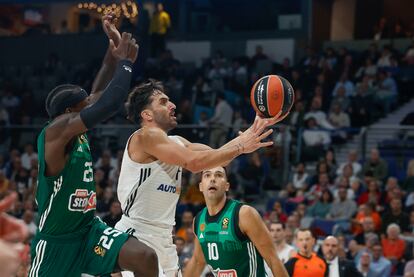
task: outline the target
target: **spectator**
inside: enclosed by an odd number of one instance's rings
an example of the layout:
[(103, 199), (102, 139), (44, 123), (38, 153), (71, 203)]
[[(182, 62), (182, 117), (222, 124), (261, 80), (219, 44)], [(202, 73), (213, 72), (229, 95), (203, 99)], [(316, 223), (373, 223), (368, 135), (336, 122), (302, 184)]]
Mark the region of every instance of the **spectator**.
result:
[(183, 238), (186, 242), (188, 240), (187, 235), (187, 229), (192, 227), (193, 221), (193, 214), (191, 211), (187, 210), (188, 211), (184, 211), (181, 218), (181, 226), (176, 233), (176, 236)]
[(311, 217), (321, 218), (325, 218), (330, 211), (333, 200), (333, 196), (329, 189), (325, 189), (322, 193), (319, 199), (311, 206), (307, 209), (307, 215)]
[(290, 124), (296, 127), (300, 127), (304, 125), (305, 120), (304, 119), (305, 115), (305, 111), (304, 104), (302, 101), (296, 101), (294, 105), (294, 109), (290, 114)]
[(110, 206), (109, 214), (102, 218), (104, 219), (102, 219), (108, 226), (112, 227), (115, 227), (115, 224), (120, 220), (122, 216), (122, 212), (121, 205), (119, 201), (113, 201)]
[(257, 65), (257, 61), (261, 60), (265, 60), (268, 59), (267, 55), (263, 53), (263, 46), (261, 45), (257, 45), (255, 50), (255, 54), (252, 56), (251, 61), (253, 69)]
[(361, 79), (366, 76), (367, 77), (372, 80), (373, 79), (375, 79), (377, 72), (377, 65), (373, 63), (373, 62), (371, 58), (367, 58), (364, 65), (360, 67), (356, 74), (355, 73), (355, 78), (360, 79)]
[(392, 223), (396, 223), (401, 229), (404, 232), (409, 231), (409, 228), (410, 222), (408, 214), (403, 211), (402, 208), (402, 203), (401, 199), (395, 198), (390, 200), (390, 210), (383, 214), (382, 217), (382, 222), (383, 220), (382, 226), (382, 230), (384, 233), (387, 227)]
[(331, 106), (331, 110), (333, 109), (335, 104), (338, 105), (339, 105), (341, 111), (347, 111), (349, 108), (351, 103), (350, 98), (349, 96), (345, 95), (346, 91), (344, 86), (340, 86), (337, 90), (336, 95), (333, 97)]
[(375, 233), (375, 225), (374, 221), (372, 217), (366, 217), (362, 219), (362, 233), (359, 234), (354, 237), (354, 239), (361, 247), (366, 246), (367, 241), (368, 243), (369, 238), (372, 233)]
[(353, 95), (354, 93), (354, 85), (349, 79), (348, 74), (344, 73), (340, 76), (340, 78), (336, 84), (332, 92), (332, 96), (334, 97), (337, 96), (338, 92), (339, 89), (341, 88), (346, 91), (344, 96), (349, 97)]
[(297, 164), (295, 172), (293, 175), (292, 180), (293, 185), (295, 188), (296, 189), (307, 190), (309, 178), (309, 174), (306, 172), (305, 171), (305, 163), (301, 162)]
[(384, 180), (387, 175), (388, 177), (388, 166), (386, 161), (381, 158), (378, 149), (374, 148), (370, 151), (370, 156), (365, 163), (363, 167), (362, 174), (365, 176), (368, 171), (372, 172), (373, 173), (373, 177), (378, 180)]
[(348, 114), (344, 112), (344, 111), (341, 106), (338, 102), (336, 102), (332, 105), (332, 109), (330, 114), (329, 115), (329, 120), (332, 125), (336, 128), (349, 128), (350, 126), (350, 119)]
[(360, 210), (357, 214), (354, 220), (352, 221), (354, 225), (352, 229), (353, 235), (357, 235), (363, 232), (363, 230), (361, 227), (362, 223), (364, 222), (365, 218), (372, 218), (373, 221), (375, 226), (375, 231), (377, 232), (380, 230), (381, 226), (381, 218), (379, 214), (375, 210), (375, 204), (371, 203), (367, 203), (365, 204), (360, 206)]
[(212, 102), (214, 99), (211, 94), (211, 89), (209, 85), (202, 76), (198, 76), (195, 83), (192, 88), (192, 105), (194, 106), (195, 104), (204, 106), (211, 107), (215, 104)]
[(285, 223), (286, 223), (288, 217), (287, 216), (284, 212), (281, 204), (279, 201), (275, 201), (273, 205), (273, 206), (272, 210), (265, 215), (264, 218), (270, 221), (276, 221), (284, 224)]
[(365, 126), (372, 121), (374, 102), (373, 94), (373, 90), (370, 85), (367, 78), (363, 78), (363, 81), (357, 85), (356, 94), (351, 100), (350, 108), (349, 106), (348, 110), (351, 115), (351, 125), (354, 127), (360, 127)]
[(25, 152), (22, 154), (21, 159), (22, 163), (22, 167), (26, 169), (26, 170), (30, 170), (31, 168), (31, 161), (33, 160), (37, 160), (37, 153), (35, 152), (34, 151), (33, 145), (29, 143), (30, 144), (26, 144), (25, 148)]
[[(287, 243), (286, 244), (285, 235), (285, 229), (286, 229), (284, 224), (279, 222), (271, 222), (269, 225), (269, 230), (273, 240), (273, 243), (276, 249), (277, 253), (277, 254), (282, 263), (286, 263), (295, 253), (294, 247)], [(272, 271), (266, 271), (268, 273)]]
[(338, 175), (342, 175), (344, 169), (346, 165), (351, 165), (352, 167), (352, 176), (356, 177), (358, 175), (362, 168), (361, 164), (358, 161), (358, 152), (355, 150), (350, 150), (348, 154), (348, 158), (346, 162), (341, 163), (336, 173)]
[(315, 160), (318, 158), (321, 151), (323, 152), (326, 146), (331, 143), (331, 138), (328, 132), (323, 130), (320, 130), (317, 124), (317, 120), (313, 117), (309, 117), (306, 122), (307, 128), (303, 133), (303, 138), (305, 145), (304, 151), (304, 155), (306, 160)]
[(179, 266), (180, 268), (184, 268), (186, 264), (191, 258), (191, 257), (190, 253), (185, 253), (183, 252), (185, 245), (185, 241), (182, 237), (176, 236), (174, 238), (174, 243), (176, 247), (177, 253), (179, 260)]
[(344, 220), (348, 221), (355, 213), (357, 210), (357, 206), (355, 202), (351, 199), (347, 199), (347, 191), (346, 187), (339, 187), (338, 192), (338, 199), (334, 202), (332, 203), (331, 208), (328, 214), (327, 213), (327, 218), (335, 220)]
[(156, 10), (153, 15), (150, 22), (150, 28), (149, 32), (151, 36), (151, 56), (156, 57), (166, 49), (166, 36), (171, 26), (170, 15), (165, 11), (162, 3), (157, 3)]
[(29, 233), (29, 239), (33, 238), (34, 234), (35, 235), (37, 228), (37, 227), (34, 221), (34, 215), (32, 210), (26, 209), (24, 213), (22, 218), (28, 229)]
[(361, 205), (367, 203), (373, 203), (376, 205), (380, 205), (381, 201), (381, 192), (379, 191), (378, 182), (374, 179), (373, 179), (368, 182), (367, 187), (367, 191), (361, 194), (357, 201), (359, 205)]
[(305, 114), (304, 118), (307, 122), (310, 118), (314, 118), (319, 126), (326, 129), (334, 129), (334, 128), (329, 122), (327, 119), (326, 113), (321, 110), (321, 101), (319, 98), (315, 97), (312, 100), (311, 106), (309, 112)]
[(233, 115), (233, 109), (228, 103), (223, 94), (219, 94), (217, 97), (217, 104), (215, 108), (215, 112), (213, 117), (208, 121), (212, 126), (209, 145), (213, 148), (218, 148), (222, 146), (226, 142), (228, 132), (232, 122), (231, 122)]
[(385, 113), (389, 113), (391, 106), (391, 104), (394, 104), (397, 99), (398, 93), (397, 84), (394, 79), (390, 76), (391, 75), (383, 70), (380, 70), (378, 74), (378, 90), (376, 94), (376, 98), (379, 104), (384, 110)]
[(371, 257), (369, 253), (368, 252), (364, 252), (361, 256), (360, 263), (359, 263), (357, 268), (360, 273), (365, 277), (372, 277), (376, 276), (373, 274), (375, 274), (372, 269), (371, 261)]
[(391, 62), (390, 59), (392, 54), (391, 51), (390, 47), (386, 46), (384, 46), (383, 50), (381, 53), (381, 55), (377, 62), (377, 65), (379, 69), (391, 66)]
[(391, 272), (392, 266), (391, 262), (383, 256), (383, 252), (382, 247), (380, 243), (377, 243), (372, 246), (372, 260), (371, 264), (372, 268), (375, 273), (376, 274), (372, 276), (379, 277), (387, 277), (391, 276)]
[(387, 231), (386, 229), (387, 236), (382, 238), (381, 242), (383, 250), (384, 257), (390, 260), (394, 263), (396, 263), (402, 259), (405, 252), (406, 244), (404, 240), (400, 238), (401, 229), (399, 228), (401, 227), (394, 223), (391, 223), (391, 224), (387, 226)]

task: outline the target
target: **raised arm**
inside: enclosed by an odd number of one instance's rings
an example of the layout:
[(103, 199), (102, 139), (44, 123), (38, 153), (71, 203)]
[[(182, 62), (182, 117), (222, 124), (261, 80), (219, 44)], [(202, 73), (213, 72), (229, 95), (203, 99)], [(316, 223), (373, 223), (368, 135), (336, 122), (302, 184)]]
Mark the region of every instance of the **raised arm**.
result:
[[(129, 90), (132, 72), (132, 64), (137, 57), (138, 47), (135, 42), (135, 39), (131, 39), (131, 34), (123, 33), (122, 40), (117, 48), (112, 41), (110, 41), (112, 54), (119, 60), (114, 77), (97, 102), (84, 108), (78, 105), (66, 109), (66, 113), (61, 114), (55, 118), (46, 130), (45, 152), (45, 156), (48, 167), (48, 174), (57, 174), (64, 165), (65, 148), (67, 144), (73, 137), (83, 133), (114, 114), (124, 102)], [(75, 91), (74, 94), (82, 92)]]
[(245, 205), (240, 208), (239, 217), (239, 226), (241, 231), (246, 234), (253, 243), (270, 268), (274, 276), (281, 277), (287, 277), (289, 276), (284, 266), (278, 257), (269, 232), (258, 212), (253, 208), (249, 206)]
[[(183, 276), (184, 277), (200, 276), (206, 264), (205, 258), (201, 248), (201, 246), (196, 234), (194, 234), (194, 249), (193, 254), (190, 260), (187, 264), (184, 269)], [(194, 226), (194, 222), (193, 220), (193, 224)]]
[(241, 154), (252, 152), (260, 148), (272, 145), (272, 142), (260, 142), (272, 133), (272, 129), (264, 132), (264, 128), (256, 130), (256, 131), (244, 136), (236, 145), (229, 147), (217, 149), (213, 149), (198, 151), (191, 150), (191, 149), (180, 145), (168, 138), (165, 132), (158, 128), (147, 127), (142, 129), (140, 135), (135, 135), (133, 138), (133, 144), (142, 149), (149, 155), (157, 158), (157, 159), (169, 164), (174, 164), (185, 168), (195, 173), (210, 168), (222, 165), (227, 161), (231, 160)]
[[(91, 93), (89, 97), (90, 99), (90, 103), (93, 103), (97, 101), (108, 84), (112, 78), (114, 74), (118, 60), (112, 53), (111, 48), (109, 44), (100, 69), (93, 83)], [(114, 13), (108, 13), (102, 17), (102, 27), (106, 34), (109, 39), (113, 41), (115, 46), (117, 47), (121, 40), (121, 35), (115, 26), (116, 18)]]

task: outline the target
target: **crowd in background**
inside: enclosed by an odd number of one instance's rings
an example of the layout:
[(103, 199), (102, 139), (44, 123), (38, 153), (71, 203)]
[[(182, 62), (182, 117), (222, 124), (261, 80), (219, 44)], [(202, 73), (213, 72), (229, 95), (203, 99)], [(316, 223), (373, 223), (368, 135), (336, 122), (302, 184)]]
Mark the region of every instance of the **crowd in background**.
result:
[[(414, 277), (413, 261), (414, 221), (414, 161), (410, 161), (404, 178), (398, 179), (389, 174), (387, 161), (382, 158), (378, 149), (373, 149), (364, 161), (354, 149), (345, 163), (337, 164), (333, 146), (344, 143), (362, 127), (374, 122), (399, 106), (407, 92), (398, 77), (402, 68), (414, 65), (414, 43), (402, 53), (389, 45), (379, 49), (374, 43), (364, 52), (328, 48), (320, 52), (308, 46), (305, 56), (295, 65), (287, 58), (280, 64), (272, 62), (259, 44), (254, 56), (228, 59), (219, 50), (199, 67), (182, 63), (167, 49), (157, 57), (146, 60), (144, 76), (137, 76), (136, 82), (152, 77), (163, 81), (168, 95), (177, 105), (177, 117), (180, 124), (196, 124), (206, 129), (180, 129), (176, 132), (192, 141), (204, 142), (214, 147), (222, 146), (228, 138), (235, 136), (240, 128), (255, 116), (249, 102), (250, 87), (261, 76), (268, 73), (279, 74), (290, 81), (295, 90), (296, 100), (290, 115), (283, 123), (290, 127), (287, 138), (295, 145), (302, 138), (304, 145), (299, 163), (293, 166), (289, 182), (277, 185), (282, 162), (280, 144), (262, 151), (239, 157), (228, 166), (228, 176), (231, 187), (229, 196), (255, 205), (260, 188), (274, 190), (273, 197), (265, 197), (266, 206), (260, 210), (270, 229), (271, 222), (283, 222), (283, 233), (287, 243), (295, 247), (294, 234), (299, 227), (308, 227), (321, 238), (332, 233), (339, 239), (340, 256), (352, 260), (360, 271), (370, 269), (372, 276), (403, 275), (405, 270)], [(9, 213), (25, 221), (32, 237), (36, 230), (36, 206), (34, 202), (34, 192), (37, 179), (37, 156), (33, 130), (7, 128), (11, 124), (45, 124), (44, 99), (50, 89), (58, 84), (70, 82), (89, 90), (99, 65), (96, 61), (83, 64), (63, 64), (56, 55), (51, 55), (43, 66), (0, 67), (0, 198), (15, 190), (20, 198)], [(120, 219), (122, 211), (116, 196), (117, 183), (124, 146), (116, 143), (103, 146), (92, 140), (92, 149), (95, 158), (94, 171), (97, 193), (97, 214), (112, 227)], [(182, 267), (188, 261), (193, 249), (192, 218), (203, 207), (204, 199), (198, 188), (199, 176), (184, 172), (181, 196), (177, 209), (175, 240)], [(128, 124), (123, 111), (107, 123)], [(276, 133), (273, 140), (281, 142)]]

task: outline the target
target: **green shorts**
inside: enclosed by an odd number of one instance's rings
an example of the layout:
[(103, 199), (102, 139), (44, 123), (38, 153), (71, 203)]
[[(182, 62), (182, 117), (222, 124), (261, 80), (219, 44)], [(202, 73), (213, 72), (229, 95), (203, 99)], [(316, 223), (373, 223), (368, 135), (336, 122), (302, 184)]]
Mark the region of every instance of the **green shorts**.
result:
[(53, 236), (37, 233), (32, 242), (31, 251), (32, 262), (28, 277), (52, 277), (56, 276), (67, 277), (79, 277), (83, 273), (87, 273), (93, 275), (101, 275), (110, 274), (115, 268), (120, 250), (123, 245), (129, 237), (129, 235), (108, 226), (99, 219), (95, 218), (91, 225), (77, 232), (59, 236)]

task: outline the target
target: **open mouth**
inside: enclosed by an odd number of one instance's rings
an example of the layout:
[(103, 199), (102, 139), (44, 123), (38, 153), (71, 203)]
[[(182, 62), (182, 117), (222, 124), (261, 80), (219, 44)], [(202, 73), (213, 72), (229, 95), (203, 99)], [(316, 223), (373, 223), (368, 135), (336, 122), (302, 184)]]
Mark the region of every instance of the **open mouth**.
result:
[(207, 189), (209, 190), (207, 191), (213, 191), (211, 192), (217, 191), (217, 188), (213, 187), (211, 187)]

